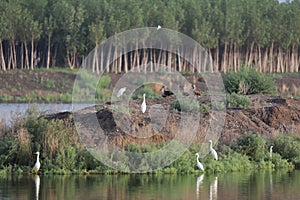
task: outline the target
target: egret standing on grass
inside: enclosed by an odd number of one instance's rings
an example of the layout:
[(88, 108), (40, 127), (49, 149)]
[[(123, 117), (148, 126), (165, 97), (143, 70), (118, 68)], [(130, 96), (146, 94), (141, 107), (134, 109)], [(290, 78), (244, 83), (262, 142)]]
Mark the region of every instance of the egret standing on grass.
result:
[(204, 171), (204, 168), (202, 164), (199, 160), (199, 154), (197, 153), (195, 154), (197, 157), (196, 161), (197, 159), (197, 167), (203, 171)]
[(124, 87), (120, 89), (119, 90), (117, 94), (117, 98), (118, 97), (122, 96), (125, 91), (126, 91), (126, 87)]
[(40, 163), (39, 158), (40, 153), (38, 152), (34, 153), (37, 154), (37, 159), (35, 164), (33, 168), (33, 169), (36, 174), (39, 170), (41, 165)]
[(273, 146), (270, 146), (270, 158), (272, 158)]
[(210, 152), (216, 161), (217, 159), (218, 161), (218, 156), (216, 151), (213, 149), (212, 144), (212, 140), (209, 140), (210, 144)]
[(145, 113), (146, 109), (146, 103), (145, 98), (146, 94), (144, 92), (143, 97), (143, 101), (141, 105), (141, 109), (142, 113)]

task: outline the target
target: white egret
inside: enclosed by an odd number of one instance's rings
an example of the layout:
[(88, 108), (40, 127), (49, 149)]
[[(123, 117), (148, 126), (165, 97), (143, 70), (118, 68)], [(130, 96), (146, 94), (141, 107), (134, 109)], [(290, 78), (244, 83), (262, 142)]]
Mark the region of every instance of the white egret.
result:
[(272, 158), (273, 146), (270, 146), (270, 158)]
[(218, 156), (216, 151), (215, 150), (214, 148), (213, 150), (212, 144), (212, 140), (209, 140), (210, 144), (210, 152), (216, 161), (217, 159), (218, 161)]
[(144, 92), (143, 97), (143, 101), (141, 105), (141, 109), (142, 113), (145, 113), (146, 109), (146, 102), (145, 98), (146, 94)]
[(204, 171), (204, 168), (202, 164), (199, 160), (199, 154), (197, 153), (195, 154), (197, 157), (196, 161), (197, 159), (197, 167), (203, 171)]
[(117, 94), (117, 98), (118, 97), (122, 96), (125, 91), (126, 91), (126, 87), (122, 87), (124, 88), (120, 88)]
[(161, 29), (162, 27), (159, 25), (158, 24), (157, 30)]
[(40, 163), (39, 158), (40, 153), (38, 152), (34, 153), (37, 154), (37, 159), (35, 164), (33, 168), (33, 169), (36, 174), (39, 170), (41, 165)]

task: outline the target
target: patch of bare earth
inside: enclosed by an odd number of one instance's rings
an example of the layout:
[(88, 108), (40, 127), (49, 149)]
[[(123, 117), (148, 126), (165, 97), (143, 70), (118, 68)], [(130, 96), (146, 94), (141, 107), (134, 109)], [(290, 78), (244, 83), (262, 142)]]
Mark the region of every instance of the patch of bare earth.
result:
[[(148, 107), (159, 104), (163, 106), (167, 114), (165, 120), (158, 118), (162, 123), (157, 127), (152, 126), (158, 122), (152, 123), (151, 120), (158, 120), (157, 117), (151, 118), (151, 111), (147, 110), (145, 114), (140, 111), (141, 98), (130, 102), (130, 113), (116, 111), (110, 104), (97, 105), (97, 112), (93, 109), (88, 109), (76, 114), (76, 120), (81, 122), (80, 136), (89, 147), (101, 145), (104, 141), (122, 147), (132, 143), (140, 144), (157, 143), (163, 141), (169, 141), (175, 138), (178, 134), (180, 121), (182, 116), (180, 112), (171, 109), (170, 104), (174, 99), (174, 97), (166, 97), (168, 98), (147, 99), (147, 103)], [(265, 95), (255, 95), (251, 96), (253, 103), (250, 109), (227, 109), (225, 116), (225, 123), (219, 140), (219, 144), (231, 144), (234, 140), (247, 132), (251, 132), (272, 137), (282, 134), (295, 133), (300, 133), (300, 100), (296, 99), (282, 99), (284, 98)], [(202, 142), (207, 132), (212, 119), (210, 113), (197, 113), (200, 119), (196, 137), (190, 134), (191, 130), (184, 130), (184, 137), (191, 140), (190, 136), (195, 141)], [(57, 118), (64, 118), (58, 114), (46, 117), (50, 119)], [(204, 97), (200, 96), (199, 101)], [(219, 115), (217, 110), (216, 115)], [(193, 113), (188, 114), (193, 115)], [(184, 122), (189, 123), (189, 121)]]

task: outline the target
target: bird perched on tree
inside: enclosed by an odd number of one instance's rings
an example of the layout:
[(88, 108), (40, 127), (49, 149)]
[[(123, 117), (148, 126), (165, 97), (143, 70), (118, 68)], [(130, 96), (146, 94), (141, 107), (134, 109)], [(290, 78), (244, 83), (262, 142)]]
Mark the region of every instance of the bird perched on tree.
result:
[(167, 88), (168, 87), (162, 86), (162, 88), (160, 90), (162, 94), (163, 97), (170, 96), (174, 94), (174, 93)]
[(38, 152), (34, 153), (37, 154), (37, 159), (35, 164), (33, 168), (33, 170), (36, 174), (39, 170), (41, 165), (39, 159), (39, 157), (40, 153)]
[(218, 161), (218, 156), (216, 151), (215, 150), (214, 148), (213, 150), (212, 144), (212, 140), (209, 140), (210, 144), (210, 152), (216, 161), (217, 159)]
[(194, 94), (197, 96), (200, 96), (201, 95), (201, 91), (198, 89), (197, 89), (195, 84), (192, 85), (192, 86)]
[(141, 109), (142, 113), (145, 113), (146, 109), (146, 102), (145, 98), (146, 94), (144, 92), (143, 97), (143, 101), (141, 105)]

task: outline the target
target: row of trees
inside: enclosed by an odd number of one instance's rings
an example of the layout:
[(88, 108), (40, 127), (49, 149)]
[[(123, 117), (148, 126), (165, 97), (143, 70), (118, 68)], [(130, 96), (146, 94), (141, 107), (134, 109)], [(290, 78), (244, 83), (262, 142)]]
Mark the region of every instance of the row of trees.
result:
[[(71, 68), (79, 67), (87, 54), (102, 41), (119, 32), (139, 27), (156, 27), (157, 25), (184, 33), (199, 42), (206, 50), (205, 62), (196, 67), (201, 71), (227, 71), (231, 69), (238, 70), (241, 65), (257, 65), (260, 72), (297, 72), (300, 67), (300, 1), (296, 0), (285, 3), (280, 3), (276, 0), (170, 0), (166, 1), (158, 0), (69, 0), (2, 0), (0, 4), (0, 70), (22, 68), (33, 69), (37, 67), (69, 66)], [(93, 70), (98, 72), (104, 68), (116, 72), (129, 70), (132, 66), (151, 62), (164, 64), (174, 69), (181, 70), (189, 70), (187, 62), (168, 52), (155, 49), (137, 49), (121, 57), (113, 46), (109, 55), (100, 56), (100, 60), (93, 60)], [(119, 58), (109, 66), (103, 66), (103, 59), (110, 59)], [(198, 55), (193, 55), (196, 60)]]

